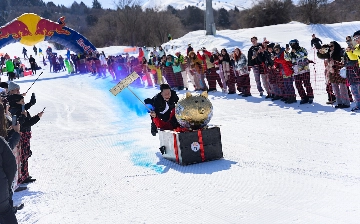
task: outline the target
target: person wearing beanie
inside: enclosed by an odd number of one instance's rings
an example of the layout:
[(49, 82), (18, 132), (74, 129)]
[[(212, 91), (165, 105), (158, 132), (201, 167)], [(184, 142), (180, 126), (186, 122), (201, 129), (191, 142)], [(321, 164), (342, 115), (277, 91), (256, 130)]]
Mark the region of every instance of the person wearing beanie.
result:
[(311, 103), (313, 102), (314, 95), (310, 80), (310, 73), (309, 62), (308, 57), (307, 59), (308, 54), (307, 50), (303, 47), (299, 46), (299, 41), (296, 39), (294, 39), (289, 42), (289, 44), (291, 47), (291, 52), (287, 52), (285, 55), (285, 60), (291, 61), (293, 65), (295, 84), (297, 91), (301, 98), (300, 104)]
[(39, 121), (42, 116), (44, 112), (43, 111), (37, 114), (36, 116), (32, 117), (28, 111), (28, 109), (32, 106), (31, 102), (25, 104), (24, 100), (24, 96), (17, 94), (13, 94), (8, 97), (9, 102), (10, 106), (10, 112), (12, 115), (16, 115), (17, 119), (20, 124), (20, 133), (21, 131), (20, 145), (21, 151), (20, 149), (21, 170), (20, 172), (21, 174), (18, 180), (18, 184), (25, 183), (30, 183), (36, 181), (29, 175), (28, 166), (28, 160), (32, 153), (30, 146), (31, 130), (31, 126), (35, 125)]
[(16, 83), (12, 81), (11, 80), (8, 84), (8, 93), (9, 95), (16, 94), (20, 94), (20, 86)]

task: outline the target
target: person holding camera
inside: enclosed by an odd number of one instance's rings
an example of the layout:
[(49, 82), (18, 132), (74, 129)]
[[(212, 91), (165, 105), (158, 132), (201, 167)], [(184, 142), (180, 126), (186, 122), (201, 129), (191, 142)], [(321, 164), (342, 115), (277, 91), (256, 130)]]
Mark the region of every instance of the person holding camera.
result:
[(262, 44), (257, 42), (258, 38), (255, 36), (251, 38), (252, 45), (248, 51), (248, 69), (250, 72), (251, 68), (252, 68), (254, 75), (258, 91), (259, 91), (261, 97), (262, 96), (264, 91), (261, 84), (260, 77), (261, 77), (262, 81), (266, 79), (264, 72), (265, 71), (261, 71), (261, 66), (262, 62), (258, 59), (258, 54), (262, 45)]
[(17, 119), (21, 126), (21, 136), (20, 140), (21, 150), (20, 157), (21, 155), (21, 176), (18, 181), (18, 183), (28, 183), (33, 182), (37, 179), (33, 179), (29, 174), (28, 169), (28, 160), (32, 153), (30, 149), (31, 127), (38, 122), (43, 115), (44, 111), (40, 112), (36, 116), (32, 117), (28, 111), (28, 109), (36, 103), (35, 95), (33, 95), (29, 103), (25, 104), (24, 100), (24, 96), (18, 94), (14, 94), (7, 97), (10, 105), (10, 112), (12, 115), (16, 115)]

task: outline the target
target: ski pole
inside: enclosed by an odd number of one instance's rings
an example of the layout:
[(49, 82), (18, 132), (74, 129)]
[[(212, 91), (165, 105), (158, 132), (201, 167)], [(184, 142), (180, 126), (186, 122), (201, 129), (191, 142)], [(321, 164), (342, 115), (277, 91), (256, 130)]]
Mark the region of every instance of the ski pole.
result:
[(31, 85), (25, 93), (26, 93), (30, 90), (33, 85), (43, 73), (42, 71), (40, 74)]

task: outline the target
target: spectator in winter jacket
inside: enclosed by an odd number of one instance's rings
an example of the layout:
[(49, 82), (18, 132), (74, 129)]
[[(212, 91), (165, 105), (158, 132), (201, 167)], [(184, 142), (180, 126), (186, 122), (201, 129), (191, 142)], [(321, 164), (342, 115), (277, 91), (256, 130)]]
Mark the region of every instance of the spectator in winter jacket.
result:
[(343, 66), (342, 60), (343, 52), (341, 47), (336, 41), (332, 41), (329, 46), (330, 46), (329, 50), (330, 57), (329, 64), (327, 69), (329, 72), (329, 81), (331, 84), (335, 94), (336, 98), (337, 106), (336, 104), (335, 108), (349, 108), (350, 106), (350, 101), (347, 88), (346, 85), (346, 79), (341, 77), (340, 74), (340, 70)]
[(15, 78), (15, 72), (14, 74), (15, 67), (13, 61), (10, 59), (9, 58), (6, 62), (6, 67), (8, 75), (8, 79), (9, 81), (13, 81)]
[(247, 56), (248, 62), (248, 67), (249, 71), (252, 67), (257, 87), (261, 97), (262, 96), (264, 91), (261, 85), (260, 76), (262, 80), (266, 80), (265, 74), (263, 69), (261, 69), (261, 65), (262, 63), (257, 56), (259, 52), (261, 44), (257, 42), (258, 38), (254, 36), (254, 37), (251, 38), (252, 46), (249, 48), (248, 53), (248, 58)]
[(190, 65), (190, 74), (194, 77), (194, 81), (195, 85), (194, 84), (195, 91), (206, 91), (207, 89), (207, 87), (204, 80), (203, 63), (197, 56), (194, 51), (190, 51), (188, 57), (189, 57)]
[(321, 49), (322, 41), (318, 38), (314, 35), (316, 34), (312, 34), (311, 47), (316, 46), (314, 47), (318, 50)]
[[(354, 96), (356, 104), (354, 108), (350, 109), (355, 112), (359, 112), (360, 110), (360, 71), (359, 67), (360, 57), (360, 30), (356, 31), (353, 35), (353, 39), (357, 44), (351, 48), (350, 45), (347, 49), (346, 47), (346, 52), (347, 56), (352, 62), (352, 63), (348, 65), (344, 65), (347, 66), (347, 77), (350, 83), (352, 92)], [(350, 42), (351, 39), (347, 40)]]
[(10, 106), (10, 113), (16, 116), (20, 124), (21, 130), (20, 128), (21, 134), (20, 142), (21, 148), (21, 175), (18, 181), (20, 183), (30, 183), (36, 181), (29, 175), (28, 168), (28, 160), (32, 153), (30, 149), (31, 127), (39, 121), (42, 116), (44, 112), (43, 111), (39, 113), (35, 116), (31, 117), (28, 111), (36, 102), (34, 97), (29, 103), (25, 104), (23, 95), (15, 94), (9, 96), (8, 99)]
[(285, 60), (284, 56), (286, 51), (286, 49), (281, 47), (278, 44), (274, 46), (275, 57), (274, 55), (274, 62), (273, 69), (274, 67), (276, 73), (280, 80), (282, 79), (283, 81), (283, 94), (281, 100), (282, 101), (283, 101), (287, 104), (291, 104), (297, 102), (296, 97), (295, 90), (293, 86), (293, 74), (292, 63), (289, 61)]
[(158, 56), (158, 60), (160, 60), (161, 57), (165, 55), (166, 55), (166, 53), (164, 49), (163, 50), (162, 46), (159, 46)]
[(23, 46), (22, 54), (24, 55), (24, 59), (28, 59), (27, 53), (27, 49), (24, 47)]
[(31, 67), (32, 73), (32, 74), (36, 74), (36, 69), (37, 65), (36, 67), (36, 62), (34, 58), (33, 59), (32, 55), (30, 55), (29, 62)]
[(67, 47), (67, 51), (66, 56), (69, 61), (70, 59), (70, 51)]
[(325, 68), (324, 72), (326, 88), (326, 91), (328, 95), (328, 102), (327, 100), (326, 104), (334, 104), (332, 103), (336, 102), (336, 97), (333, 91), (331, 83), (329, 81), (329, 73), (328, 66), (329, 68), (330, 55), (329, 50), (330, 46), (327, 44), (325, 44), (320, 47), (322, 48), (317, 51), (317, 57), (320, 59), (324, 60), (324, 64)]
[[(311, 103), (313, 102), (314, 95), (310, 80), (310, 76), (309, 61), (307, 58), (307, 53), (306, 49), (300, 46), (299, 45), (299, 41), (296, 39), (289, 41), (289, 44), (291, 48), (291, 52), (287, 52), (285, 55), (285, 60), (291, 61), (293, 65), (294, 74), (295, 80), (295, 85), (301, 98), (300, 104)], [(304, 85), (306, 89), (306, 92), (303, 86)]]
[[(223, 88), (222, 92), (225, 93), (226, 93), (229, 86), (230, 78), (231, 74), (230, 63), (230, 56), (225, 48), (221, 50), (219, 56), (220, 75), (223, 83)], [(229, 90), (228, 94), (234, 94), (236, 93), (235, 90)]]
[(249, 73), (247, 65), (247, 59), (245, 55), (241, 52), (240, 48), (235, 48), (234, 53), (234, 69), (236, 76), (236, 78), (237, 88), (240, 93), (241, 96), (246, 97), (251, 96), (250, 89), (250, 80)]
[(189, 78), (193, 83), (193, 79), (191, 75), (190, 74), (188, 67), (187, 59), (180, 53), (182, 52), (176, 52), (175, 54), (177, 58), (177, 62), (180, 66), (181, 68), (181, 73), (183, 81), (183, 83), (185, 90), (188, 90), (189, 86), (188, 82)]
[(149, 60), (150, 49), (149, 51), (146, 47), (146, 46), (143, 46), (144, 57), (145, 57), (148, 62)]
[[(16, 125), (12, 125), (12, 118), (10, 112), (8, 111), (9, 107), (8, 105), (5, 110), (5, 112), (3, 105), (0, 105), (0, 136), (5, 138), (5, 139), (8, 143), (11, 150), (15, 150), (15, 149), (19, 142), (21, 137), (20, 126), (19, 122), (18, 121)], [(13, 201), (12, 199), (13, 191), (17, 192), (23, 190), (27, 189), (27, 187), (23, 186), (22, 186), (15, 189), (10, 187), (9, 192), (10, 190), (9, 199), (10, 204), (13, 208)], [(14, 179), (18, 177), (15, 177), (13, 180), (15, 181), (15, 185), (17, 185), (17, 181), (18, 180)], [(16, 187), (13, 184), (12, 187)], [(16, 208), (15, 206), (14, 211)], [(0, 100), (1, 102), (1, 97)]]
[(11, 199), (10, 195), (10, 191), (15, 175), (17, 168), (16, 161), (11, 149), (6, 141), (3, 137), (0, 137), (0, 222), (5, 224), (18, 224), (17, 220), (13, 210), (13, 206), (10, 203)]
[(188, 44), (188, 46), (186, 54), (188, 56), (191, 51), (195, 51), (194, 50), (191, 45), (192, 44)]
[(37, 55), (37, 49), (35, 45), (34, 45), (33, 50), (36, 57)]

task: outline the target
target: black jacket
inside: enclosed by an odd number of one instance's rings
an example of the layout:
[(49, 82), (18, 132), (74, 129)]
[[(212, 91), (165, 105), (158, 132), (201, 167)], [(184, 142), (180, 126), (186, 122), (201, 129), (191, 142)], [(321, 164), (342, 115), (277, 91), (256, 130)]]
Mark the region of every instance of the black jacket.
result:
[(26, 104), (25, 105), (25, 109), (27, 112), (27, 116), (23, 116), (25, 115), (21, 114), (22, 110), (22, 108), (20, 104), (13, 105), (10, 109), (10, 113), (13, 115), (16, 115), (20, 125), (20, 131), (23, 132), (30, 132), (31, 130), (31, 126), (32, 126), (37, 123), (40, 119), (41, 118), (37, 115), (33, 117), (32, 118), (30, 114), (27, 110), (31, 107), (29, 105), (30, 103)]
[(318, 38), (317, 37), (311, 40), (311, 47), (315, 46), (316, 49), (321, 49), (321, 47), (322, 41)]
[[(171, 96), (168, 102), (165, 101), (160, 92), (151, 99), (145, 99), (145, 103), (153, 105), (155, 113), (160, 119), (164, 121), (168, 121), (170, 118), (170, 114), (172, 109), (175, 108), (176, 104), (179, 100), (179, 98), (176, 93), (175, 91), (171, 90)], [(161, 112), (163, 112), (166, 108), (166, 103), (167, 103), (169, 107), (167, 111), (166, 112), (162, 114)]]
[(0, 137), (0, 204), (7, 203), (9, 203), (9, 190), (15, 177), (16, 172), (17, 168), (16, 161), (11, 149), (6, 141), (3, 137)]
[[(255, 46), (251, 46), (249, 50), (248, 51), (248, 66), (260, 65), (261, 63), (262, 62), (258, 59), (257, 54), (258, 51), (260, 46), (261, 46), (263, 45), (259, 43)], [(252, 59), (252, 56), (255, 56), (256, 54), (256, 58)]]

